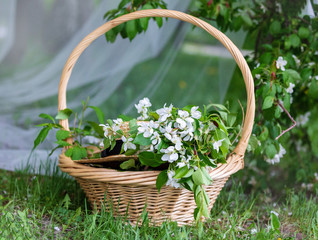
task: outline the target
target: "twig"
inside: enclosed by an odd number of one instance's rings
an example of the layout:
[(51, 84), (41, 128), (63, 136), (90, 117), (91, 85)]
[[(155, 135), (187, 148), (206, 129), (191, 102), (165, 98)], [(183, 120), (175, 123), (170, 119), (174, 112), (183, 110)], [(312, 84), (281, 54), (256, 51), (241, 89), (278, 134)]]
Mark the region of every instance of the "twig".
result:
[(280, 135), (275, 138), (275, 140), (277, 140), (284, 134), (294, 128), (297, 124), (296, 122), (290, 114), (283, 105), (284, 104), (281, 104), (278, 100), (277, 103), (283, 110), (288, 116), (291, 120), (293, 123), (293, 125), (287, 129), (283, 131), (282, 132)]

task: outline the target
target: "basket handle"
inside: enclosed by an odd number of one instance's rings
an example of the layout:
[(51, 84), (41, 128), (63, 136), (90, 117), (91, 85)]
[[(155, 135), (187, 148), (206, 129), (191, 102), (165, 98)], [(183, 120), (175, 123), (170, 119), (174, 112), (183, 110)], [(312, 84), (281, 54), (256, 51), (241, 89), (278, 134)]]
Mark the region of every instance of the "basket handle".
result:
[[(236, 46), (221, 32), (209, 24), (202, 20), (185, 13), (173, 10), (157, 9), (152, 9), (148, 10), (143, 10), (134, 12), (121, 16), (106, 23), (99, 27), (89, 34), (76, 46), (67, 60), (63, 69), (59, 85), (58, 100), (58, 111), (62, 110), (66, 108), (66, 88), (73, 68), (79, 57), (86, 48), (97, 38), (110, 30), (120, 24), (132, 20), (147, 17), (168, 17), (177, 19), (191, 23), (205, 30), (217, 39), (226, 47), (233, 57), (238, 65), (242, 73), (245, 82), (247, 94), (247, 105), (245, 119), (243, 127), (241, 139), (234, 150), (234, 153), (244, 156), (244, 155), (253, 126), (255, 109), (254, 88), (254, 82), (249, 68), (243, 56)], [(69, 130), (69, 124), (68, 119), (64, 120), (60, 120), (60, 124), (67, 130)]]

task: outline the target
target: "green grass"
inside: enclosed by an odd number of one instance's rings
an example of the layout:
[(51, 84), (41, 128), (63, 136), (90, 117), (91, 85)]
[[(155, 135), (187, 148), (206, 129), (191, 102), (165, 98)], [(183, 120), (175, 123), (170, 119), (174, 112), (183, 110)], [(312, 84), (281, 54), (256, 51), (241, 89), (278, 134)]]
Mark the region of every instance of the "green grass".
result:
[[(46, 239), (279, 239), (318, 239), (318, 205), (317, 198), (310, 197), (303, 193), (295, 193), (291, 190), (281, 199), (274, 203), (275, 198), (265, 193), (245, 193), (241, 185), (236, 183), (237, 179), (233, 176), (222, 191), (211, 212), (211, 218), (204, 225), (179, 227), (173, 222), (165, 222), (159, 227), (152, 227), (144, 214), (142, 227), (133, 226), (124, 218), (114, 218), (111, 214), (104, 211), (96, 212), (90, 208), (82, 191), (74, 180), (53, 167), (54, 171), (49, 176), (49, 169), (45, 175), (35, 175), (31, 168), (20, 171), (12, 172), (0, 170), (0, 239), (33, 239), (37, 238)], [(278, 223), (271, 220), (270, 214), (271, 210), (279, 213), (278, 219), (281, 225), (276, 229), (269, 229), (269, 227)], [(258, 233), (252, 234), (252, 229), (256, 229)], [(51, 166), (46, 166), (47, 170)]]

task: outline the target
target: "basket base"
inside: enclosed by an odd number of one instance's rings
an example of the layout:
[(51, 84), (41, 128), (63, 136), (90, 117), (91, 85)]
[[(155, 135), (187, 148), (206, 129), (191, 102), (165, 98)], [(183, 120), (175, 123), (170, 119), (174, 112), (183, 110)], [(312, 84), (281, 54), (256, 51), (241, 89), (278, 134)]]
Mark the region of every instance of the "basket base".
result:
[[(193, 213), (196, 206), (193, 196), (193, 193), (185, 189), (177, 189), (169, 187), (163, 187), (159, 193), (155, 186), (146, 186), (122, 185), (88, 180), (81, 178), (76, 178), (85, 193), (93, 208), (102, 209), (103, 204), (106, 211), (112, 209), (114, 216), (126, 217), (134, 225), (142, 225), (142, 214), (145, 210), (149, 213), (147, 216), (151, 224), (160, 225), (167, 220), (176, 221), (179, 226), (186, 225), (190, 225), (194, 222)], [(205, 186), (205, 189), (210, 199), (209, 210), (211, 210), (216, 199), (229, 177), (227, 177), (214, 180), (210, 186)]]

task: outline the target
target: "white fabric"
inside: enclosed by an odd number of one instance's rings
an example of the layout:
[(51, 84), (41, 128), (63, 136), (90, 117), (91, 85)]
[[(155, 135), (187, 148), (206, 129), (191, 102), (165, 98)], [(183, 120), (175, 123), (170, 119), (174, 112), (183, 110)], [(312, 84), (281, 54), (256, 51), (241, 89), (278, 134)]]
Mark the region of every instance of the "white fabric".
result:
[[(35, 137), (40, 129), (33, 126), (39, 121), (38, 114), (44, 112), (55, 116), (57, 109), (57, 93), (60, 74), (67, 58), (73, 49), (83, 37), (105, 22), (102, 15), (109, 10), (116, 7), (119, 1), (55, 0), (51, 1), (27, 0), (0, 0), (0, 133), (0, 168), (14, 170), (29, 162), (37, 167), (41, 161), (46, 161), (48, 152), (53, 147), (54, 133), (45, 141), (34, 154), (30, 155)], [(148, 96), (153, 102), (152, 95), (160, 103), (166, 98), (181, 106), (192, 103), (193, 97), (196, 93), (196, 86), (205, 84), (202, 80), (206, 71), (210, 71), (211, 59), (204, 64), (201, 69), (194, 69), (192, 84), (181, 98), (176, 97), (181, 90), (175, 89), (175, 96), (167, 96), (161, 92), (160, 88), (170, 83), (165, 80), (171, 66), (174, 62), (186, 34), (192, 27), (188, 24), (180, 26), (177, 20), (170, 19), (160, 30), (154, 21), (150, 21), (147, 33), (138, 36), (131, 42), (126, 39), (118, 38), (114, 44), (106, 43), (104, 36), (97, 39), (82, 55), (74, 68), (68, 87), (67, 106), (73, 109), (81, 105), (81, 100), (85, 100), (89, 95), (91, 104), (101, 106), (111, 95), (113, 99), (115, 90), (122, 89), (117, 97), (120, 104), (123, 97), (131, 99), (128, 104), (123, 102), (114, 110), (107, 111), (107, 117), (113, 117), (120, 113), (131, 113), (136, 102), (143, 97)], [(165, 46), (168, 53), (150, 78), (147, 86), (143, 86), (137, 91), (133, 93), (124, 87), (124, 81), (128, 74), (134, 66), (161, 53)], [(223, 72), (215, 88), (208, 91), (208, 95), (212, 95), (222, 102), (228, 87), (234, 67), (234, 61), (230, 62), (226, 59), (221, 61), (217, 67)], [(180, 0), (167, 0), (169, 9), (185, 11), (190, 1)], [(243, 44), (244, 35), (240, 34), (235, 42), (239, 48)], [(50, 160), (56, 163), (58, 151)], [(166, 46), (172, 35), (175, 35), (172, 43)]]

